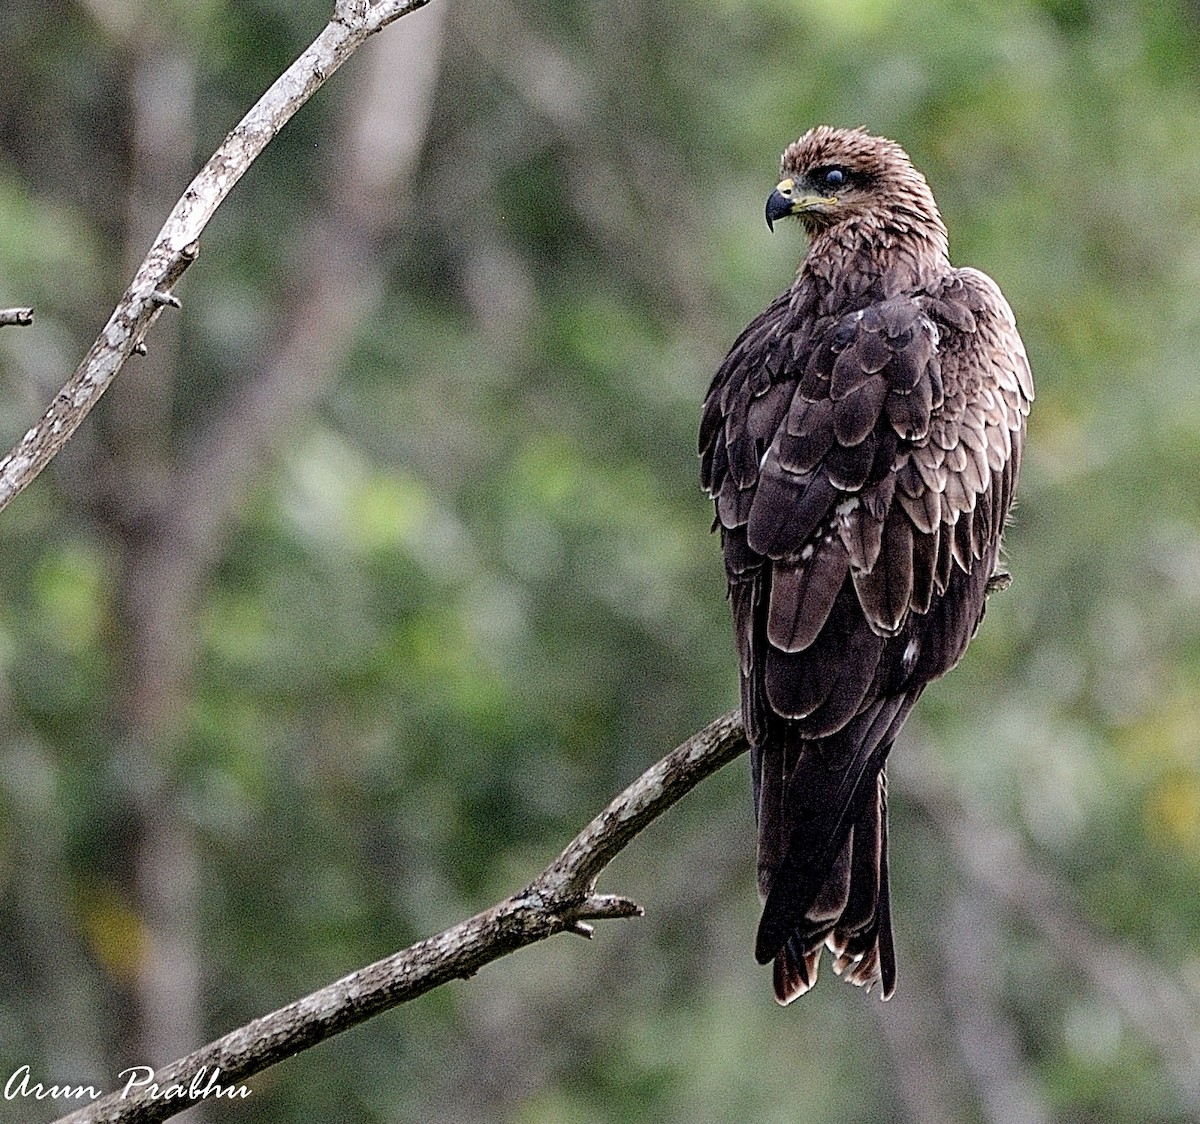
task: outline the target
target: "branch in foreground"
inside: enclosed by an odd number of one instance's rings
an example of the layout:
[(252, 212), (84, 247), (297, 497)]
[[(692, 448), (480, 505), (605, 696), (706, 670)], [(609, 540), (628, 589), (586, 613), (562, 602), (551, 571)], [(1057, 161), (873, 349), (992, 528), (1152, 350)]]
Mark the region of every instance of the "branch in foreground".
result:
[(0, 309), (0, 326), (27, 326), (33, 323), (33, 308), (16, 308)]
[(200, 234), (243, 174), (294, 114), (357, 49), (370, 36), (397, 19), (425, 5), (428, 0), (337, 0), (333, 18), (294, 63), (279, 77), (227, 137), (179, 199), (135, 276), (84, 359), (42, 417), (0, 463), (0, 510), (7, 506), (41, 471), (65, 445), (131, 355), (144, 350), (144, 338), (165, 305), (178, 305), (170, 290), (198, 254)]
[(491, 961), (564, 931), (591, 936), (590, 920), (641, 915), (642, 908), (628, 899), (595, 893), (595, 882), (605, 867), (638, 833), (694, 787), (747, 748), (739, 712), (730, 712), (697, 733), (652, 767), (607, 806), (526, 889), (452, 928), (355, 972), (156, 1071), (154, 1081), (161, 1095), (156, 1099), (150, 1086), (134, 1088), (126, 1098), (119, 1090), (62, 1119), (58, 1124), (125, 1124), (164, 1120), (195, 1105), (187, 1096), (164, 1098), (160, 1092), (174, 1085), (186, 1090), (195, 1078), (200, 1089), (218, 1068), (220, 1085), (226, 1088), (338, 1033), (456, 978), (468, 978)]

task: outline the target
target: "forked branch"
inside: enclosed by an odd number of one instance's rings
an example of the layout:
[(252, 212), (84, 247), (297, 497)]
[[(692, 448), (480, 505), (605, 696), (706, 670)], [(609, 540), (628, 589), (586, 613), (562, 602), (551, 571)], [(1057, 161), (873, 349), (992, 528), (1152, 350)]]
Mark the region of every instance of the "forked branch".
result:
[(645, 827), (699, 783), (747, 748), (739, 713), (735, 710), (710, 724), (657, 763), (609, 804), (528, 887), (497, 905), (437, 935), (357, 971), (273, 1013), (263, 1016), (155, 1072), (154, 1085), (137, 1085), (125, 1096), (121, 1088), (62, 1119), (59, 1124), (123, 1124), (164, 1120), (197, 1104), (189, 1095), (163, 1096), (170, 1087), (202, 1090), (218, 1069), (220, 1086), (228, 1088), (282, 1060), (453, 979), (469, 977), (495, 959), (564, 931), (591, 936), (590, 920), (639, 916), (643, 909), (629, 899), (596, 893), (595, 882), (608, 863)]
[[(242, 175), (287, 122), (368, 37), (404, 15), (426, 5), (426, 0), (336, 0), (333, 17), (316, 39), (272, 85), (222, 143), (177, 202), (129, 286), (82, 362), (43, 415), (0, 462), (0, 511), (33, 480), (68, 441), (132, 354), (145, 351), (145, 336), (164, 307), (179, 304), (170, 291), (199, 252), (199, 236)], [(28, 324), (30, 309), (0, 310), (0, 324)]]

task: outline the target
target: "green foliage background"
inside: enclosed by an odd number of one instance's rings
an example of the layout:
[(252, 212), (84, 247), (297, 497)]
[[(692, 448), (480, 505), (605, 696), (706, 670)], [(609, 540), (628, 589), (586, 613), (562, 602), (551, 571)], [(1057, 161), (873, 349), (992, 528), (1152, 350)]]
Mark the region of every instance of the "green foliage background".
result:
[[(828, 977), (800, 1004), (781, 1012), (750, 953), (756, 916), (749, 789), (742, 765), (724, 771), (635, 842), (603, 882), (646, 903), (647, 919), (525, 951), (261, 1075), (249, 1103), (204, 1109), (209, 1120), (284, 1121), (1183, 1121), (1200, 1117), (1200, 955), (1200, 410), (1195, 357), (1200, 347), (1200, 14), (1183, 0), (912, 0), (436, 1), (355, 57), (270, 147), (216, 219), (144, 366), (131, 363), (69, 451), (0, 520), (0, 1077), (27, 1063), (37, 1079), (112, 1088), (125, 1065), (160, 1063), (315, 987), (482, 908), (526, 882), (611, 795), (693, 730), (735, 704), (734, 664), (719, 559), (694, 455), (698, 402), (740, 327), (788, 282), (803, 248), (799, 228), (768, 234), (760, 217), (782, 147), (814, 122), (864, 124), (903, 142), (938, 194), (956, 260), (995, 275), (1017, 311), (1039, 388), (1008, 559), (1015, 575), (961, 668), (928, 694), (897, 751), (893, 834), (901, 987), (886, 1008)], [(0, 305), (36, 305), (36, 326), (0, 332), (0, 438), (6, 448), (35, 419), (94, 337), (177, 193), (246, 108), (321, 27), (329, 5), (303, 0), (6, 0), (0, 17)], [(384, 203), (390, 218), (352, 251), (376, 283), (313, 401), (287, 413), (238, 480), (230, 523), (207, 536), (198, 590), (158, 643), (179, 658), (165, 702), (150, 720), (140, 713), (138, 608), (171, 594), (172, 574), (138, 567), (157, 540), (147, 510), (176, 510), (178, 474), (272, 357), (313, 269), (313, 224), (350, 229), (339, 141), (360, 109), (368, 53), (426, 19), (435, 56), (412, 170)], [(977, 823), (1003, 825), (1094, 944), (1077, 944), (987, 890), (924, 797), (932, 781)], [(135, 79), (165, 57), (191, 75), (189, 133), (172, 183), (141, 172)], [(166, 941), (183, 986), (177, 1034), (146, 1018), (149, 956)], [(68, 1106), (0, 1101), (0, 1121), (50, 1120)], [(144, 903), (177, 909), (178, 931)], [(980, 838), (980, 862), (1009, 861)], [(1124, 1006), (1098, 980), (1132, 988)]]

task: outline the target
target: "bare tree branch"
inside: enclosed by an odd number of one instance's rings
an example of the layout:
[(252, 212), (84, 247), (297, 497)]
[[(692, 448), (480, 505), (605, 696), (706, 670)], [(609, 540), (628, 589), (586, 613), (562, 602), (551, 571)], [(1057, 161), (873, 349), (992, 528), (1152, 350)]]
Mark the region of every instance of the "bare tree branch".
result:
[(955, 1041), (986, 1120), (996, 1124), (1049, 1124), (1053, 1118), (1030, 1067), (1017, 1027), (996, 996), (1001, 986), (1000, 973), (990, 970), (1000, 959), (1002, 908), (977, 885), (957, 895), (943, 921), (940, 936), (944, 951), (943, 972), (949, 1031)]
[(16, 308), (0, 309), (0, 326), (27, 326), (33, 323), (33, 308)]
[(143, 349), (145, 337), (164, 306), (178, 303), (171, 290), (198, 253), (200, 234), (240, 178), (291, 117), (358, 48), (371, 35), (402, 16), (425, 5), (428, 0), (337, 0), (334, 15), (322, 32), (266, 92), (227, 137), (179, 199), (135, 276), (87, 355), (40, 420), (0, 463), (0, 511), (28, 485), (65, 445), (131, 355)]
[[(248, 369), (229, 399), (192, 441), (156, 515), (155, 549), (146, 561), (148, 589), (173, 591), (176, 613), (182, 613), (220, 553), (246, 486), (291, 423), (325, 393), (358, 328), (378, 306), (383, 287), (384, 264), (378, 249), (406, 198), (429, 116), (442, 32), (441, 9), (433, 20), (418, 21), (394, 42), (380, 41), (381, 52), (369, 60), (334, 140), (334, 174), (327, 208), (307, 221), (302, 261), (276, 320), (280, 328), (263, 350), (268, 359)], [(403, 86), (393, 79), (398, 69), (409, 75)]]
[(277, 1011), (257, 1019), (154, 1073), (160, 1096), (156, 1097), (149, 1086), (135, 1088), (124, 1098), (120, 1089), (62, 1119), (59, 1124), (124, 1124), (164, 1120), (195, 1105), (188, 1096), (162, 1097), (161, 1091), (173, 1086), (202, 1088), (218, 1068), (220, 1085), (226, 1088), (336, 1034), (453, 979), (466, 978), (499, 957), (564, 931), (590, 937), (592, 920), (641, 915), (642, 907), (625, 898), (595, 893), (595, 881), (611, 860), (646, 826), (707, 777), (747, 749), (739, 712), (734, 711), (712, 722), (647, 771), (606, 807), (526, 889), (452, 928), (353, 973)]
[(919, 807), (950, 842), (965, 872), (981, 889), (1033, 926), (1064, 963), (1080, 971), (1159, 1055), (1189, 1113), (1200, 1114), (1200, 1004), (1162, 968), (1150, 962), (1130, 944), (1107, 934), (1090, 922), (1078, 904), (1073, 889), (1032, 857), (1016, 832), (978, 816), (960, 799), (933, 755), (911, 744), (898, 759), (899, 769), (890, 769), (896, 790)]
[[(60, 1120), (57, 1124), (117, 1124), (164, 1120), (191, 1107), (208, 1084), (227, 1089), (284, 1059), (454, 979), (468, 978), (491, 961), (564, 931), (590, 937), (592, 920), (640, 915), (641, 907), (626, 898), (596, 893), (595, 882), (605, 867), (639, 832), (695, 786), (748, 748), (739, 712), (733, 710), (691, 737), (614, 799), (526, 889), (436, 936), (352, 973), (287, 1006), (255, 1020), (154, 1073), (154, 1085), (136, 1086), (125, 1096), (121, 1088)], [(1079, 913), (1069, 908), (1070, 893), (1022, 853), (1012, 834), (977, 820), (955, 800), (927, 755), (918, 753), (922, 785), (903, 786), (949, 837), (978, 887), (1024, 915), (1067, 960), (1082, 967), (1098, 991), (1109, 996), (1151, 1044), (1165, 1056), (1185, 1103), (1195, 1105), (1197, 1014), (1192, 1004), (1116, 939), (1102, 935)]]
[[(270, 358), (244, 367), (233, 391), (192, 439), (182, 465), (171, 463), (168, 419), (178, 375), (178, 319), (158, 325), (155, 348), (124, 392), (121, 413), (103, 420), (111, 430), (93, 451), (93, 479), (104, 483), (95, 514), (118, 547), (115, 714), (132, 765), (120, 775), (136, 779), (121, 791), (131, 829), (121, 833), (130, 896), (143, 920), (144, 954), (131, 984), (131, 1056), (165, 1061), (186, 1054), (206, 1038), (202, 1017), (202, 943), (199, 926), (197, 841), (191, 820), (180, 808), (181, 788), (159, 764), (161, 749), (178, 730), (198, 633), (195, 602), (231, 532), (239, 502), (285, 431), (328, 388), (364, 318), (369, 317), (383, 289), (383, 248), (424, 139), (438, 66), (443, 6), (431, 6), (396, 35), (384, 36), (358, 55), (351, 89), (325, 138), (332, 182), (325, 192), (313, 190), (313, 210), (299, 217), (305, 238), (281, 307), (269, 320), (282, 328), (264, 350)], [(133, 78), (133, 171), (130, 178), (129, 239), (139, 258), (176, 196), (161, 197), (163, 185), (187, 182), (193, 112), (191, 61), (178, 43), (147, 28), (148, 19), (130, 30), (127, 54)], [(149, 230), (140, 216), (161, 216)]]
[(378, 31), (397, 19), (426, 4), (429, 0), (380, 0), (372, 5), (366, 0), (339, 0), (339, 6), (361, 14), (365, 20), (368, 35)]

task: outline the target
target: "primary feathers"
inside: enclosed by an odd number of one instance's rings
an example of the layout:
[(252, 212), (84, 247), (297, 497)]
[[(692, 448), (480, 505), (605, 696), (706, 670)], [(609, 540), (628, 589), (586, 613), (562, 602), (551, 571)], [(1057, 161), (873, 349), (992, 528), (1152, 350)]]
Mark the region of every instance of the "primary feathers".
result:
[(949, 265), (946, 231), (926, 182), (897, 143), (863, 132), (819, 126), (784, 151), (781, 180), (767, 201), (767, 223), (797, 215), (811, 241), (794, 283), (745, 329), (721, 366), (705, 399), (700, 436), (703, 486), (714, 500), (722, 539), (740, 669), (743, 716), (750, 741), (758, 835), (758, 881), (765, 903), (755, 951), (760, 962), (774, 961), (775, 996), (785, 1004), (812, 987), (822, 946), (832, 950), (836, 971), (889, 997), (896, 980), (887, 874), (886, 755), (924, 687), (957, 664), (979, 624), (1017, 479), (1033, 385), (1011, 310), (995, 283), (978, 271)]

